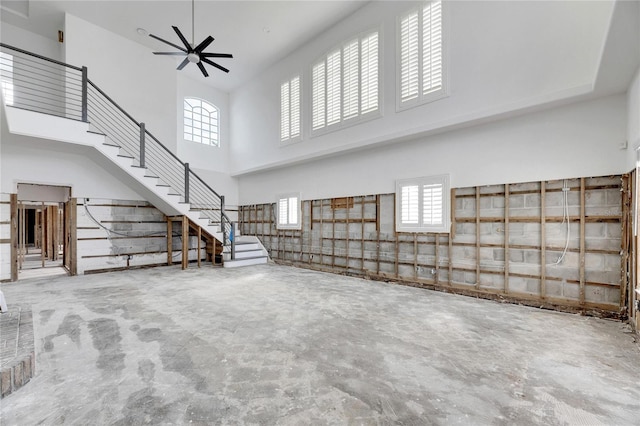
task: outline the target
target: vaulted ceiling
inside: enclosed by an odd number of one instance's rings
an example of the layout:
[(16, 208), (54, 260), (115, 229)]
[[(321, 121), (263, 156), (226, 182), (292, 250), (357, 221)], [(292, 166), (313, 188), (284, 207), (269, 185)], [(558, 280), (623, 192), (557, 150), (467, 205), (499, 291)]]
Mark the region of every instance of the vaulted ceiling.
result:
[[(230, 73), (222, 78), (218, 75), (213, 75), (206, 82), (224, 90), (232, 90), (296, 49), (367, 3), (363, 0), (337, 1), (316, 0), (278, 1), (238, 1), (196, 0), (195, 5), (195, 44), (210, 35), (216, 39), (206, 51), (232, 53), (235, 57), (231, 60), (220, 60), (221, 64), (231, 69)], [(35, 0), (1, 0), (2, 8), (1, 20), (51, 39), (57, 39), (57, 32), (64, 28), (64, 12), (69, 13), (128, 39), (138, 42), (154, 50), (167, 51), (171, 48), (147, 36), (141, 35), (136, 30), (141, 28), (166, 40), (179, 44), (179, 40), (170, 26), (178, 26), (190, 42), (192, 37), (192, 0), (138, 0), (132, 1), (114, 0), (81, 1)], [(188, 67), (187, 71), (198, 77), (197, 67)]]

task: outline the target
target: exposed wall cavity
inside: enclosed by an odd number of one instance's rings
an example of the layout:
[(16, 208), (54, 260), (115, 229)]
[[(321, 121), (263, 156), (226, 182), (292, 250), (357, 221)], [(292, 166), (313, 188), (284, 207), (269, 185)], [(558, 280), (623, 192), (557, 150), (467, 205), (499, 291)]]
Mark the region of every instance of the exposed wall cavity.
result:
[(622, 202), (622, 193), (627, 194), (628, 176), (615, 176), (462, 188), (452, 189), (452, 234), (432, 234), (401, 233), (395, 231), (395, 194), (384, 194), (302, 201), (303, 225), (301, 231), (277, 230), (275, 224), (275, 204), (244, 205), (240, 210), (240, 232), (259, 237), (274, 260), (296, 266), (389, 281), (562, 310), (594, 313), (621, 318), (625, 314), (626, 274), (621, 273), (628, 256), (622, 246), (629, 210)]
[[(77, 214), (77, 234), (78, 274), (133, 267), (168, 264), (167, 243), (168, 224), (164, 214), (146, 201), (100, 199), (78, 199)], [(178, 225), (172, 223), (172, 263), (179, 263), (182, 255), (181, 231)], [(194, 237), (190, 237), (189, 248), (189, 259), (197, 259), (197, 242)]]

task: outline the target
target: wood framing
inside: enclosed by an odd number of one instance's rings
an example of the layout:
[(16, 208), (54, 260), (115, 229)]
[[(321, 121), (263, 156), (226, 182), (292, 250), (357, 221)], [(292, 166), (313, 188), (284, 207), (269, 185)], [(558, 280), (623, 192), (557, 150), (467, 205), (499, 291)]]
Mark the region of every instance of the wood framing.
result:
[[(451, 233), (433, 234), (395, 232), (395, 194), (379, 194), (348, 197), (351, 207), (345, 210), (335, 207), (342, 204), (331, 199), (305, 201), (302, 220), (304, 224), (301, 231), (281, 232), (277, 228), (271, 213), (274, 203), (240, 207), (241, 232), (259, 237), (275, 261), (325, 271), (394, 281), (485, 296), (496, 295), (511, 300), (538, 301), (540, 306), (564, 306), (589, 312), (594, 309), (617, 316), (628, 299), (617, 293), (624, 290), (624, 276), (615, 264), (621, 257), (620, 248), (626, 240), (620, 237), (625, 209), (620, 194), (630, 190), (621, 183), (621, 176), (601, 177), (507, 184), (451, 189)], [(564, 213), (564, 185), (570, 186), (567, 199), (571, 232), (569, 236)], [(567, 254), (559, 264), (552, 264), (566, 249)]]

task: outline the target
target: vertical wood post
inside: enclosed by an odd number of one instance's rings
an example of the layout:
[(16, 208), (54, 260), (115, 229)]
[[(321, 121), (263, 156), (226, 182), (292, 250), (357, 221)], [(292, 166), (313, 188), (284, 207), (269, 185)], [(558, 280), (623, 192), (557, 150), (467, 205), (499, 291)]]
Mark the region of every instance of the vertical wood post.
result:
[(10, 194), (10, 221), (11, 225), (10, 228), (11, 250), (11, 281), (18, 281), (18, 206), (17, 193), (15, 194)]
[(580, 304), (583, 306), (585, 302), (585, 222), (585, 204), (586, 200), (585, 193), (585, 179), (580, 177), (580, 245), (579, 268), (580, 289), (579, 296)]
[(476, 249), (476, 279), (475, 288), (479, 290), (480, 284), (480, 234), (480, 208), (481, 204), (480, 199), (480, 187), (477, 186), (476, 189)]
[(504, 215), (505, 219), (504, 224), (504, 291), (507, 295), (509, 292), (509, 267), (510, 257), (509, 248), (510, 244), (509, 227), (509, 218), (510, 214), (509, 210), (510, 194), (510, 188), (509, 184), (505, 184)]
[(201, 240), (202, 236), (201, 227), (197, 225), (197, 265), (199, 269), (201, 266)]
[(545, 202), (546, 194), (546, 182), (541, 180), (541, 214), (540, 218), (541, 226), (541, 267), (540, 290), (540, 296), (543, 301), (546, 297), (546, 200)]
[(187, 216), (183, 216), (182, 219), (182, 268), (183, 270), (188, 268), (189, 234), (189, 224)]
[(173, 241), (172, 243), (173, 231), (173, 223), (172, 218), (168, 217), (166, 217), (167, 225), (167, 265), (171, 266), (173, 262), (172, 263), (173, 252), (172, 254), (172, 249)]
[(69, 250), (70, 254), (69, 259), (69, 271), (70, 275), (75, 276), (77, 275), (78, 258), (77, 245), (77, 198), (70, 198), (68, 202), (70, 215), (69, 214), (68, 226)]

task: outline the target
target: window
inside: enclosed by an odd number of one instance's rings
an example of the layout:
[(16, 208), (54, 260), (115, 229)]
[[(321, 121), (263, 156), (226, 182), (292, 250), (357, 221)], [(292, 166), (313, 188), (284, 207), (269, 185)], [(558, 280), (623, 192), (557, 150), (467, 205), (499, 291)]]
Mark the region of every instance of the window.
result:
[(301, 122), (300, 118), (301, 112), (300, 77), (297, 76), (281, 84), (281, 122), (280, 133), (282, 142), (288, 141), (293, 142), (301, 138)]
[(399, 44), (398, 103), (400, 109), (432, 101), (441, 98), (446, 95), (445, 89), (444, 72), (442, 24), (442, 1), (435, 0), (427, 3), (421, 10), (414, 10), (401, 17), (399, 23)]
[(396, 181), (396, 230), (403, 232), (450, 232), (449, 206), (450, 190), (448, 174), (438, 176)]
[(212, 146), (219, 146), (219, 111), (217, 107), (203, 100), (195, 98), (185, 98), (184, 103), (184, 140), (196, 142)]
[(277, 225), (277, 229), (301, 229), (301, 223), (300, 219), (301, 213), (301, 203), (299, 194), (286, 194), (278, 197), (277, 208), (277, 216), (278, 220)]
[(13, 73), (13, 57), (12, 55), (0, 52), (0, 82), (3, 95), (4, 99), (6, 105), (14, 105), (14, 96)]
[(348, 41), (341, 46), (331, 51), (321, 60), (312, 66), (312, 133), (335, 125), (356, 122), (361, 118), (379, 110), (379, 73), (378, 32), (374, 31)]

